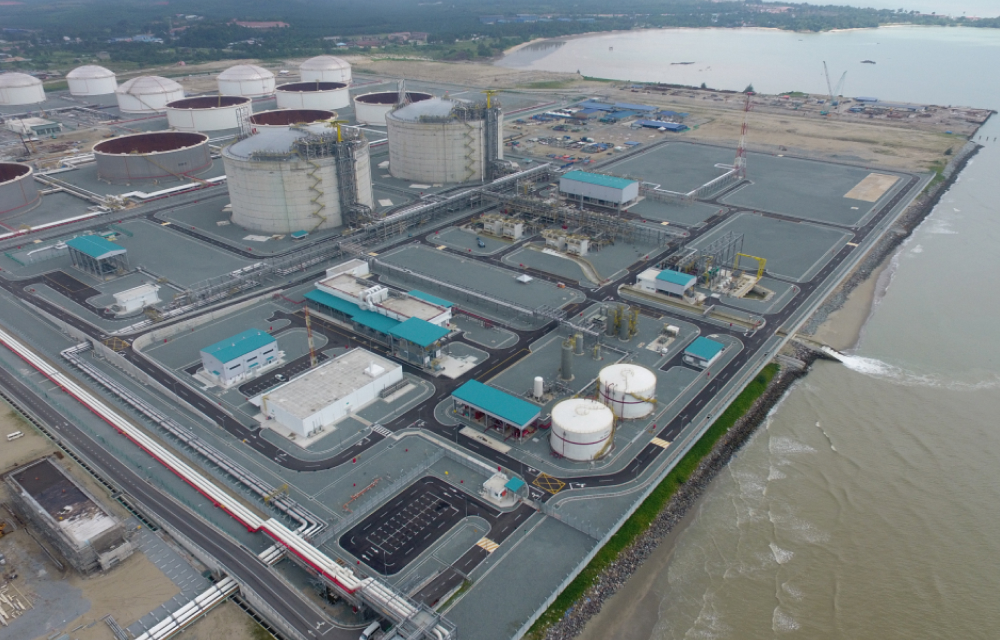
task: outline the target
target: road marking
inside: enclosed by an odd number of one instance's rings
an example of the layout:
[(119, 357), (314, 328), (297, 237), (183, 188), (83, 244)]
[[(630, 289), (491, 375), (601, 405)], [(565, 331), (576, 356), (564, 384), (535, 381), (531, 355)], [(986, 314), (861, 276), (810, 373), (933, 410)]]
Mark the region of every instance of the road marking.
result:
[(561, 491), (566, 483), (545, 473), (540, 473), (535, 479), (532, 484), (554, 495)]
[(859, 245), (857, 243), (849, 242), (845, 244), (847, 245), (845, 246), (856, 247)]
[(655, 445), (665, 449), (670, 446), (671, 442), (662, 439), (658, 437), (654, 437), (650, 442)]
[(477, 541), (476, 545), (491, 554), (501, 545), (485, 537)]

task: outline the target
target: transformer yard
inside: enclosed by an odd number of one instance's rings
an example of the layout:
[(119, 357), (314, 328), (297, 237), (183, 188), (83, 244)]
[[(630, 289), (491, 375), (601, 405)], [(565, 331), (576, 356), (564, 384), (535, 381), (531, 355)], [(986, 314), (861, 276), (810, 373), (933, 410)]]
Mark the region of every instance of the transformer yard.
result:
[[(89, 65), (69, 75), (70, 91), (47, 92), (24, 78), (8, 79), (0, 116), (8, 123), (41, 116), (57, 124), (55, 139), (5, 130), (0, 139), (0, 382), (1, 395), (108, 488), (110, 494), (189, 553), (186, 566), (208, 571), (203, 593), (169, 603), (127, 629), (136, 638), (162, 640), (179, 632), (209, 608), (231, 596), (281, 639), (354, 638), (376, 620), (390, 639), (520, 638), (560, 592), (933, 179), (933, 175), (895, 167), (845, 163), (691, 140), (683, 114), (641, 104), (606, 104), (590, 97), (495, 91), (358, 74), (341, 59), (322, 55), (281, 79), (259, 65), (239, 65), (218, 76), (218, 92), (190, 96), (173, 80), (145, 75), (119, 84), (112, 72)], [(71, 565), (108, 573), (139, 544), (117, 538)], [(17, 505), (53, 525), (61, 508), (40, 484)], [(52, 463), (21, 460), (4, 470), (10, 490), (29, 485), (29, 471)], [(100, 516), (100, 497), (80, 493), (79, 502)]]

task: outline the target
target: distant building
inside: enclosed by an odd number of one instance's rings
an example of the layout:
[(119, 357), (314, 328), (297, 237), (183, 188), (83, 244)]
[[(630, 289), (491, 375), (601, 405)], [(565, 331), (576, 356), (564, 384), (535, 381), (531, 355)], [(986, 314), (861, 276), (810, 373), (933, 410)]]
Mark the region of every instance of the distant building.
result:
[(230, 22), (230, 24), (234, 24), (241, 27), (255, 29), (264, 29), (285, 28), (289, 27), (289, 24), (281, 21), (239, 21), (235, 20)]
[(38, 137), (46, 137), (58, 134), (62, 131), (63, 124), (41, 118), (35, 117), (30, 118), (8, 120), (7, 125), (8, 129), (20, 135)]
[(264, 331), (252, 329), (240, 333), (202, 349), (200, 353), (201, 359), (206, 375), (225, 387), (229, 387), (241, 381), (255, 377), (262, 371), (279, 363), (281, 356), (275, 338)]

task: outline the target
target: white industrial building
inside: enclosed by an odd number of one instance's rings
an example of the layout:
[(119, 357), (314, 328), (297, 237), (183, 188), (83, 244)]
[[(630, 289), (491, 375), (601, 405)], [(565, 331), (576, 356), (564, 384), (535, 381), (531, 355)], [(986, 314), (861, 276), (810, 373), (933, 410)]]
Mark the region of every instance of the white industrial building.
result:
[(273, 94), (275, 89), (275, 77), (272, 72), (260, 66), (249, 64), (232, 66), (218, 75), (217, 81), (220, 95), (229, 96), (258, 97), (267, 96)]
[(280, 363), (283, 355), (278, 349), (275, 338), (262, 330), (250, 329), (202, 349), (200, 354), (205, 376), (224, 387), (228, 387), (258, 375), (263, 371)]
[(654, 407), (657, 380), (655, 375), (651, 370), (638, 365), (625, 363), (611, 365), (602, 369), (598, 375), (600, 397), (602, 402), (608, 406), (617, 417), (625, 419), (641, 418), (652, 412)]
[(12, 106), (34, 104), (42, 102), (46, 99), (42, 83), (39, 79), (27, 74), (14, 72), (0, 73), (0, 105), (7, 106)]
[(86, 65), (76, 68), (69, 72), (66, 77), (71, 95), (78, 96), (88, 96), (107, 95), (115, 93), (118, 86), (115, 73), (104, 67), (97, 65)]
[[(399, 322), (403, 322), (411, 318), (417, 318), (436, 326), (446, 326), (452, 318), (452, 309), (409, 294), (390, 289), (380, 284), (359, 277), (357, 273), (368, 274), (367, 263), (362, 270), (352, 266), (350, 270), (329, 275), (315, 284), (317, 289), (341, 299), (355, 304), (362, 310), (373, 312)], [(340, 267), (347, 267), (349, 263)]]
[(590, 237), (585, 235), (571, 233), (563, 229), (556, 228), (543, 230), (542, 235), (546, 241), (546, 246), (551, 247), (558, 251), (568, 254), (582, 257), (587, 255), (589, 251), (589, 247)]
[(161, 302), (158, 296), (159, 286), (152, 284), (145, 284), (113, 294), (115, 302), (111, 309), (117, 316), (126, 315), (143, 310), (145, 308)]
[(300, 64), (300, 77), (303, 82), (332, 82), (350, 84), (352, 80), (351, 66), (347, 61), (337, 57), (328, 55), (321, 55), (309, 59)]
[(482, 215), (481, 220), (484, 226), (484, 232), (488, 233), (493, 236), (517, 240), (522, 238), (524, 230), (524, 222), (516, 218), (499, 214), (491, 213)]
[(252, 404), (259, 406), (265, 419), (272, 420), (298, 436), (310, 437), (343, 418), (363, 408), (380, 397), (382, 392), (402, 382), (402, 366), (366, 350), (357, 348), (308, 371), (302, 375), (251, 400)]
[(664, 270), (648, 269), (638, 274), (636, 284), (639, 289), (645, 291), (659, 293), (682, 298), (689, 296), (696, 283), (696, 276), (668, 269)]
[(570, 171), (560, 177), (559, 189), (564, 196), (575, 201), (607, 207), (620, 208), (630, 205), (639, 199), (639, 182), (618, 177), (579, 171)]
[(581, 398), (572, 398), (556, 404), (551, 413), (552, 420), (550, 438), (550, 446), (555, 454), (573, 461), (589, 461), (601, 458), (612, 449), (615, 415), (609, 407), (593, 399)]
[(120, 85), (115, 92), (119, 108), (124, 113), (158, 113), (166, 110), (168, 103), (184, 98), (184, 91), (180, 84), (172, 80), (158, 76), (141, 76), (129, 80)]

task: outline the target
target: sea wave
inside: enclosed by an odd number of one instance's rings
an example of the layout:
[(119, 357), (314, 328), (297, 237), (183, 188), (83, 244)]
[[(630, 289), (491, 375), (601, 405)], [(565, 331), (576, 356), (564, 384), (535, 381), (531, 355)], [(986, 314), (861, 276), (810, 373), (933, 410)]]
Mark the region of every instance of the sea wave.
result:
[(874, 358), (852, 355), (845, 355), (842, 361), (847, 368), (858, 373), (905, 386), (924, 387), (931, 387), (955, 390), (974, 391), (1000, 388), (1000, 376), (994, 375), (992, 379), (969, 382), (944, 378), (937, 375), (916, 373)]

